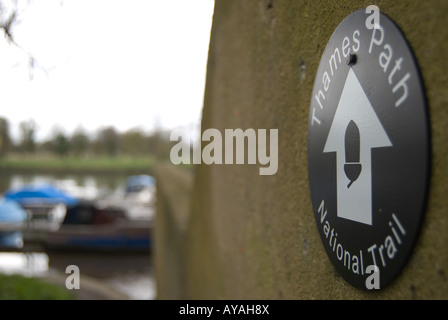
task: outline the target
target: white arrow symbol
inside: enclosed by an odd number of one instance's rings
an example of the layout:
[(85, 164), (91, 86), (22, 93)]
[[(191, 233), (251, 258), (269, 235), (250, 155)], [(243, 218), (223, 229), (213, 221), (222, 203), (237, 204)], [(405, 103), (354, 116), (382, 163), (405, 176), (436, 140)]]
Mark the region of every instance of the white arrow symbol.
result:
[[(377, 116), (354, 72), (350, 68), (340, 99), (324, 148), (323, 153), (336, 152), (337, 188), (337, 216), (343, 218), (362, 223), (372, 225), (372, 185), (371, 148), (391, 147), (392, 144)], [(354, 149), (360, 155), (355, 154), (354, 158), (358, 158), (359, 163), (349, 159), (345, 149), (350, 147), (346, 145), (350, 133), (356, 133), (352, 136), (358, 137)], [(346, 169), (351, 166), (352, 171)], [(346, 164), (350, 165), (344, 170)]]

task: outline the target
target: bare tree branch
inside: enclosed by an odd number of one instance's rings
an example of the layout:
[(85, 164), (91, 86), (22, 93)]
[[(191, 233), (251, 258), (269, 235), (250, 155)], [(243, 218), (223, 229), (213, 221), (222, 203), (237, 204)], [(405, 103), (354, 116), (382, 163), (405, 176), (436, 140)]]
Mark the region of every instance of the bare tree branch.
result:
[[(0, 30), (3, 30), (5, 39), (11, 44), (15, 46), (24, 52), (28, 57), (28, 61), (29, 77), (31, 81), (34, 76), (34, 72), (37, 66), (46, 74), (49, 74), (43, 67), (39, 67), (35, 57), (29, 52), (19, 45), (15, 39), (13, 29), (15, 25), (19, 22), (19, 18), (20, 14), (19, 11), (18, 0), (12, 0), (7, 9), (5, 5), (4, 0), (0, 0)], [(29, 0), (26, 0), (26, 5), (29, 4)]]

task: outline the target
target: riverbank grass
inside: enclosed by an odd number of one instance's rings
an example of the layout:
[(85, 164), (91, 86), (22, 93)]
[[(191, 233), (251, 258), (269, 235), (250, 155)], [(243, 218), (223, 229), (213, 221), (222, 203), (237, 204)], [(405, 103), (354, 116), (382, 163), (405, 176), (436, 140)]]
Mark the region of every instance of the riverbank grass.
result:
[(75, 300), (76, 298), (70, 291), (55, 284), (51, 284), (39, 279), (26, 277), (19, 275), (8, 275), (0, 273), (0, 300)]
[(152, 170), (156, 163), (156, 160), (150, 157), (101, 157), (83, 158), (67, 157), (63, 158), (48, 156), (9, 156), (4, 158), (0, 158), (0, 170), (14, 170), (18, 171), (22, 170), (45, 171), (57, 172), (55, 171), (88, 172), (113, 171), (148, 171)]

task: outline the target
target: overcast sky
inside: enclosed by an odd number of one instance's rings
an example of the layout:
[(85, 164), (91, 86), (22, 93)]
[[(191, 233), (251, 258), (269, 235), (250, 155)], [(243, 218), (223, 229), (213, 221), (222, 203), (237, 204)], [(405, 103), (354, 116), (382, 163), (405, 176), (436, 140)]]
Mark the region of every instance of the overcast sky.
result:
[[(40, 140), (47, 138), (55, 126), (61, 127), (70, 135), (79, 124), (90, 133), (102, 126), (112, 125), (121, 131), (139, 127), (146, 131), (153, 129), (156, 123), (166, 128), (172, 128), (200, 120), (203, 99), (208, 48), (214, 0), (126, 0), (33, 0), (26, 6), (20, 16), (20, 21), (13, 30), (15, 39), (21, 48), (10, 45), (4, 38), (0, 39), (0, 115), (10, 120), (11, 132), (15, 138), (18, 134), (18, 122), (34, 118), (38, 126), (38, 136)], [(35, 66), (30, 73), (28, 53), (35, 58)]]

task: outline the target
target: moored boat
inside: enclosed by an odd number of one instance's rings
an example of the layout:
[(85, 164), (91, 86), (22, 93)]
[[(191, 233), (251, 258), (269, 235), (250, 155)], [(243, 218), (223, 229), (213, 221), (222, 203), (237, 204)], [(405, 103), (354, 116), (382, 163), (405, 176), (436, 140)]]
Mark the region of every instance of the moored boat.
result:
[(89, 250), (138, 251), (150, 249), (150, 244), (151, 220), (147, 219), (130, 219), (124, 209), (117, 207), (100, 207), (93, 202), (81, 202), (72, 206), (68, 206), (65, 217), (58, 230), (52, 230), (48, 232), (45, 241), (45, 246), (49, 249), (64, 249)]

